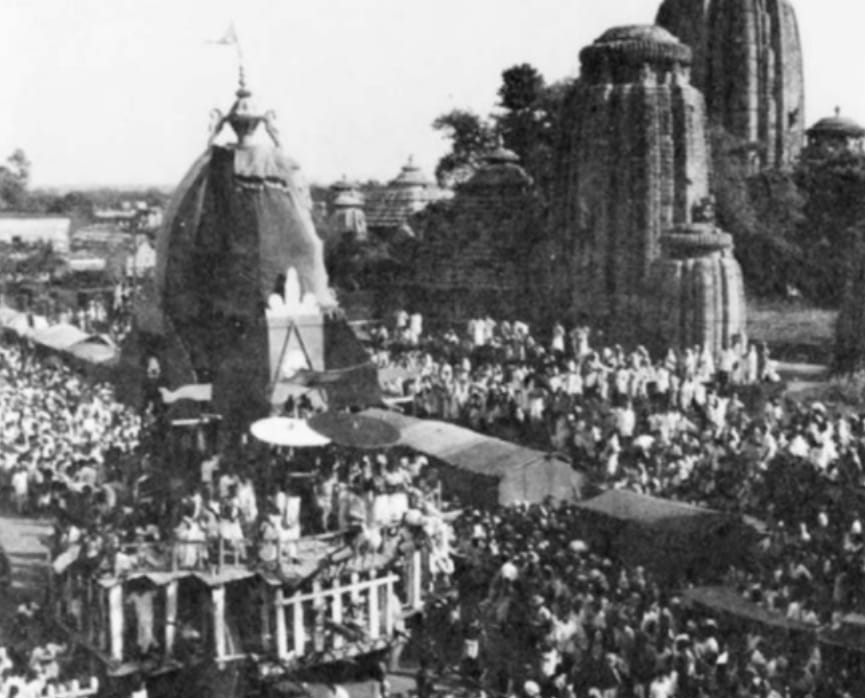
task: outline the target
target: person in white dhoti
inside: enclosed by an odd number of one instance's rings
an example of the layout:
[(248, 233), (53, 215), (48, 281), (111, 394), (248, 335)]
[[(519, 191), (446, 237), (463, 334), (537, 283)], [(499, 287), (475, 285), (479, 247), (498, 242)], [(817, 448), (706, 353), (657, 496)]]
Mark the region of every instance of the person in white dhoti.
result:
[(188, 515), (183, 517), (181, 522), (175, 530), (175, 537), (178, 542), (175, 548), (175, 553), (178, 566), (184, 569), (190, 569), (198, 567), (201, 561), (206, 558), (205, 542), (206, 538), (204, 531), (195, 519)]
[(297, 542), (301, 536), (300, 518), (301, 510), (301, 497), (286, 496), (284, 509), (279, 513), (280, 517), (279, 526), (277, 530), (281, 560), (288, 559), (293, 561), (298, 558)]
[(225, 502), (222, 507), (221, 516), (219, 522), (219, 533), (223, 543), (224, 550), (230, 554), (233, 553), (236, 558), (235, 562), (245, 558), (245, 541), (240, 519), (241, 517), (239, 507), (233, 502)]
[(260, 532), (259, 557), (260, 561), (266, 564), (276, 564), (279, 556), (279, 531), (281, 523), (281, 515), (275, 510), (264, 519), (261, 525)]

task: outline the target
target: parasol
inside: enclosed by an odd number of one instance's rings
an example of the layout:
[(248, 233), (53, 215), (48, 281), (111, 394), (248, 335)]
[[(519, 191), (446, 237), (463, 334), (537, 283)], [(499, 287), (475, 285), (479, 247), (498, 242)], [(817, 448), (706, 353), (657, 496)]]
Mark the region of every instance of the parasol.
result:
[(331, 442), (329, 438), (310, 428), (305, 420), (283, 417), (272, 417), (256, 421), (251, 426), (250, 431), (257, 439), (273, 445), (295, 447), (321, 447)]
[(376, 449), (385, 448), (396, 444), (400, 438), (400, 433), (395, 427), (380, 419), (369, 416), (346, 412), (325, 412), (311, 417), (308, 423), (311, 429), (325, 436), (338, 445), (362, 449)]

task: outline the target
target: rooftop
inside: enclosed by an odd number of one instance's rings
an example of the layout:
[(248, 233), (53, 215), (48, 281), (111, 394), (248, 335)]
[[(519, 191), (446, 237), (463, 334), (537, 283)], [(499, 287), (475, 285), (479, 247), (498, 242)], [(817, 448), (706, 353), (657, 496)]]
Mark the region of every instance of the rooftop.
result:
[(374, 228), (398, 228), (412, 215), (421, 211), (431, 203), (448, 197), (450, 192), (439, 188), (435, 182), (427, 177), (419, 167), (414, 164), (413, 159), (409, 159), (398, 175), (384, 188), (367, 194), (366, 214), (368, 225)]
[(669, 65), (673, 64), (690, 65), (692, 61), (692, 50), (665, 29), (656, 25), (626, 25), (607, 30), (592, 44), (584, 48), (579, 55), (584, 67), (616, 67), (625, 63), (638, 66), (645, 63)]
[(840, 108), (836, 108), (835, 115), (821, 119), (812, 126), (807, 132), (808, 136), (815, 135), (839, 135), (858, 138), (865, 136), (865, 128), (852, 118), (841, 115)]

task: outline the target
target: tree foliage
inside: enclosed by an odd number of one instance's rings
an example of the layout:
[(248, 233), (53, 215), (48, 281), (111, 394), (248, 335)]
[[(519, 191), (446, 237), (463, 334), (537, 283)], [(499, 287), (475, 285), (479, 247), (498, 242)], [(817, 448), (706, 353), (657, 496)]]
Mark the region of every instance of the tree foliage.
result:
[(441, 132), (451, 143), (451, 149), (438, 163), (435, 174), (440, 186), (453, 186), (467, 181), (479, 166), (481, 157), (495, 142), (495, 132), (493, 124), (471, 111), (456, 109), (436, 118), (432, 125), (434, 129)]
[(823, 299), (833, 306), (841, 302), (845, 282), (853, 271), (854, 251), (859, 250), (860, 231), (865, 227), (865, 155), (851, 152), (841, 152), (830, 156), (820, 157), (809, 156), (802, 159), (795, 173), (797, 184), (805, 200), (804, 212), (805, 223), (801, 228), (798, 241), (809, 264), (809, 275), (815, 287), (808, 292), (814, 297)]
[(23, 210), (26, 201), (27, 189), (29, 184), (31, 164), (23, 150), (17, 148), (6, 160), (4, 164), (0, 165), (0, 210)]
[(809, 256), (810, 247), (802, 236), (807, 224), (804, 213), (805, 199), (793, 173), (768, 169), (753, 175), (750, 165), (753, 154), (750, 144), (731, 135), (718, 126), (711, 130), (713, 165), (712, 193), (715, 197), (718, 222), (721, 228), (734, 235), (737, 257), (741, 264), (747, 288), (754, 294), (766, 296), (783, 296), (795, 291), (811, 298), (818, 298), (824, 292), (818, 260)]
[(546, 84), (542, 75), (532, 65), (524, 63), (509, 68), (502, 73), (502, 82), (498, 90), (499, 103), (495, 112), (486, 119), (470, 111), (454, 110), (439, 117), (433, 122), (433, 128), (442, 132), (451, 143), (451, 150), (440, 160), (436, 172), (439, 182), (444, 185), (458, 184), (468, 180), (477, 169), (484, 154), (494, 147), (498, 138), (519, 156), (524, 167), (535, 180), (542, 192), (546, 191), (552, 180), (554, 150), (560, 111), (566, 88), (564, 83)]

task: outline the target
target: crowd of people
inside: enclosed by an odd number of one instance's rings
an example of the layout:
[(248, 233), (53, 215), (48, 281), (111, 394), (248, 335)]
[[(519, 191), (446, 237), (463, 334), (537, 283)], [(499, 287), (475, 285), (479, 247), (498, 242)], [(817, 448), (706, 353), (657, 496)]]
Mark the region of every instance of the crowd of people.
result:
[(457, 421), (472, 428), (568, 453), (578, 447), (602, 420), (618, 420), (620, 431), (632, 432), (636, 414), (719, 410), (720, 393), (729, 392), (730, 388), (778, 382), (777, 371), (766, 346), (740, 340), (716, 356), (706, 347), (690, 347), (653, 359), (643, 346), (627, 353), (621, 346), (593, 347), (588, 327), (576, 327), (569, 334), (558, 324), (548, 344), (535, 339), (526, 324), (472, 319), (467, 333), (460, 335), (451, 330), (442, 335), (416, 338), (413, 331), (393, 332), (374, 330), (375, 360), (386, 377), (390, 395), (418, 416)]
[[(511, 434), (565, 453), (602, 488), (621, 488), (750, 517), (763, 536), (752, 567), (730, 570), (722, 581), (749, 603), (803, 627), (841, 628), (846, 614), (865, 610), (863, 543), (865, 428), (862, 415), (779, 398), (776, 367), (765, 348), (734, 346), (715, 358), (697, 347), (653, 363), (645, 350), (593, 349), (585, 328), (567, 335), (557, 326), (548, 350), (532, 339), (527, 327), (474, 321), (467, 337), (452, 332), (432, 340), (412, 342), (407, 333), (395, 342), (376, 336), (379, 364), (403, 380), (390, 391), (410, 397), (409, 408), (420, 414), (458, 421), (492, 432), (510, 420)], [(465, 543), (456, 605), (465, 640), (462, 661), (488, 687), (529, 695), (680, 696), (841, 696), (862, 693), (862, 678), (821, 660), (815, 638), (797, 651), (734, 630), (721, 636), (716, 618), (685, 613), (670, 589), (653, 583), (649, 571), (586, 553), (580, 538), (580, 516), (542, 508), (478, 513), (462, 522), (457, 538)], [(485, 609), (475, 618), (470, 609)]]
[[(760, 624), (737, 624), (691, 604), (650, 569), (596, 555), (584, 541), (586, 524), (572, 504), (558, 506), (544, 505), (468, 512), (456, 523), (459, 567), (452, 583), (444, 583), (428, 609), (425, 631), (429, 649), (423, 656), (421, 686), (429, 681), (428, 676), (449, 668), (493, 695), (522, 695), (528, 698), (609, 696), (615, 698), (674, 696), (686, 698), (740, 696), (787, 697), (860, 695), (863, 681), (824, 656), (814, 634), (803, 631), (795, 635), (755, 630)], [(786, 572), (777, 579), (780, 588), (804, 583)], [(746, 585), (737, 587), (744, 595)]]
[[(461, 678), (486, 692), (531, 698), (745, 696), (841, 696), (862, 694), (861, 678), (822, 654), (815, 629), (839, 627), (847, 613), (865, 611), (864, 497), (865, 422), (861, 416), (770, 396), (777, 377), (767, 351), (752, 347), (713, 358), (697, 348), (653, 362), (645, 350), (593, 349), (588, 331), (556, 329), (547, 350), (522, 325), (473, 324), (474, 339), (453, 334), (425, 341), (415, 320), (410, 346), (378, 337), (377, 361), (400, 380), (400, 388), (417, 414), (459, 421), (489, 432), (519, 426), (514, 438), (549, 442), (549, 447), (567, 455), (600, 488), (622, 488), (760, 519), (762, 539), (751, 566), (730, 570), (722, 582), (751, 604), (813, 631), (796, 641), (731, 628), (722, 617), (687, 606), (679, 591), (700, 578), (676, 581), (620, 559), (599, 556), (586, 543), (585, 522), (571, 504), (465, 510), (453, 527), (431, 527), (438, 581), (424, 614), (421, 692), (430, 686), (426, 676), (457, 664)], [(208, 565), (215, 541), (227, 542), (242, 559), (258, 564), (291, 563), (303, 535), (347, 531), (375, 546), (376, 529), (396, 521), (415, 526), (440, 507), (440, 487), (434, 470), (420, 455), (398, 452), (362, 454), (332, 447), (316, 451), (277, 452), (254, 447), (217, 455), (203, 447), (194, 483), (159, 482), (146, 419), (116, 401), (109, 386), (91, 385), (58, 362), (44, 361), (18, 345), (0, 345), (0, 412), (3, 422), (2, 484), (10, 506), (21, 512), (57, 512), (56, 556), (66, 564), (74, 560), (112, 574), (165, 562), (128, 551), (171, 540), (180, 566)], [(769, 397), (758, 404), (748, 393), (756, 390)]]
[[(140, 284), (134, 280), (127, 279), (114, 284), (112, 290), (89, 294), (74, 305), (49, 295), (36, 300), (19, 303), (22, 312), (26, 313), (28, 322), (33, 329), (41, 329), (60, 324), (74, 326), (88, 334), (100, 334), (108, 336), (118, 347), (132, 331), (134, 302), (140, 291)], [(0, 307), (10, 307), (6, 294), (0, 293)]]
[(80, 698), (96, 695), (99, 688), (98, 680), (93, 676), (84, 682), (78, 679), (66, 679), (67, 646), (52, 642), (35, 646), (28, 657), (16, 657), (14, 651), (6, 647), (0, 647), (0, 694), (5, 698), (39, 698), (47, 695), (53, 698)]
[(60, 489), (77, 493), (95, 492), (98, 485), (118, 477), (116, 470), (122, 457), (136, 452), (140, 444), (141, 420), (138, 414), (115, 399), (112, 388), (106, 384), (91, 385), (61, 362), (43, 360), (19, 345), (5, 344), (0, 347), (0, 419), (2, 423), (2, 466), (0, 470), (0, 487), (7, 497), (7, 502), (19, 513), (48, 512), (56, 502), (53, 496)]

